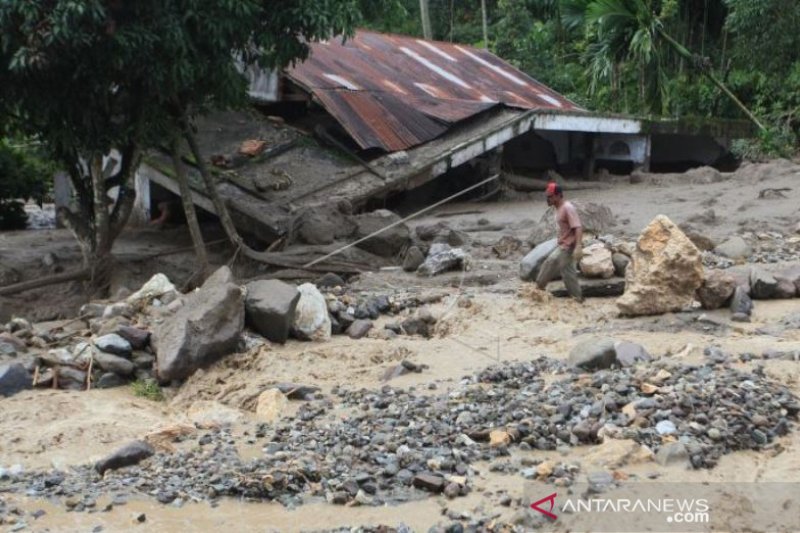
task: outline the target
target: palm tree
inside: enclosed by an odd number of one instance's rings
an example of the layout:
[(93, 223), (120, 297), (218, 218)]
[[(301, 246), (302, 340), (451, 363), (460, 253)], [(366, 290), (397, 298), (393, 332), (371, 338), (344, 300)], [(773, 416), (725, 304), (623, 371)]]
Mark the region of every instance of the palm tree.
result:
[(766, 129), (755, 115), (714, 75), (709, 59), (692, 53), (665, 31), (661, 13), (652, 7), (652, 0), (561, 0), (562, 22), (567, 29), (584, 28), (591, 40), (586, 52), (593, 89), (601, 80), (614, 79), (614, 68), (629, 59), (635, 62), (640, 70), (640, 94), (643, 98), (648, 94), (651, 101), (661, 102), (662, 111), (666, 106), (667, 75), (664, 67), (662, 43), (669, 47), (700, 73), (705, 76), (731, 100), (761, 130)]

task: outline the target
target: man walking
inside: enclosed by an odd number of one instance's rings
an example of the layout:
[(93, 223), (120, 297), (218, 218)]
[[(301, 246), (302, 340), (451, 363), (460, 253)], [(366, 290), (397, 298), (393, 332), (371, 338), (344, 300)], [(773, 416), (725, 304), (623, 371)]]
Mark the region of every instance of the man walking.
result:
[(539, 288), (544, 290), (549, 282), (556, 278), (560, 273), (569, 294), (579, 302), (583, 302), (582, 292), (577, 277), (576, 262), (582, 257), (582, 242), (583, 230), (577, 210), (571, 202), (564, 200), (562, 188), (554, 182), (549, 182), (546, 191), (547, 203), (555, 208), (555, 218), (558, 234), (558, 246), (547, 258), (542, 265), (537, 276), (536, 283)]

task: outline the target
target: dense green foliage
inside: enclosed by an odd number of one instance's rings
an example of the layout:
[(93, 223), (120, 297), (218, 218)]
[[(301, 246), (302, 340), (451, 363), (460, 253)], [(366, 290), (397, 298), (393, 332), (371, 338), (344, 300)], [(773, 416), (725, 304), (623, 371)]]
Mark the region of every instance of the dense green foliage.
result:
[[(762, 135), (761, 148), (776, 154), (797, 149), (800, 132), (800, 13), (798, 0), (486, 0), (489, 20), (489, 47), (500, 56), (585, 107), (596, 110), (644, 115), (746, 118), (740, 109), (707, 75), (720, 79), (768, 128)], [(429, 0), (434, 38), (482, 45), (480, 0)], [(370, 27), (421, 36), (419, 0), (362, 0), (362, 4), (382, 3), (380, 9), (364, 10)], [(670, 39), (686, 50), (688, 57), (670, 44)]]

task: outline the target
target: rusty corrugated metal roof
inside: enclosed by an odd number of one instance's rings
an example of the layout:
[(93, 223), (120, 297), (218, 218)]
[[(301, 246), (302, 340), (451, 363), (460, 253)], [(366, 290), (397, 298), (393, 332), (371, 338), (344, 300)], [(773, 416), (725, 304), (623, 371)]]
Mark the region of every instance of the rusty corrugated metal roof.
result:
[(454, 124), (496, 105), (526, 109), (581, 110), (578, 106), (489, 52), (464, 45), (432, 41), (360, 30), (354, 37), (343, 43), (340, 38), (312, 44), (310, 58), (289, 70), (288, 76), (317, 97), (325, 108), (335, 117), (362, 148), (380, 148), (390, 152), (409, 148), (436, 138)]

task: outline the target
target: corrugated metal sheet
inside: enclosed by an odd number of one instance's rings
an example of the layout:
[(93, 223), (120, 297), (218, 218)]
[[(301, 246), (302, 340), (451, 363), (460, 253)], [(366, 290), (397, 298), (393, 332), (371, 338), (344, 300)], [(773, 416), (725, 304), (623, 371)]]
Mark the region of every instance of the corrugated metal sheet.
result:
[(578, 106), (489, 52), (462, 45), (371, 32), (362, 30), (344, 43), (339, 39), (313, 44), (309, 59), (288, 71), (289, 77), (317, 97), (325, 108), (336, 118), (362, 148), (380, 148), (390, 152), (409, 148), (436, 138), (454, 124), (497, 105), (526, 109), (581, 110)]

